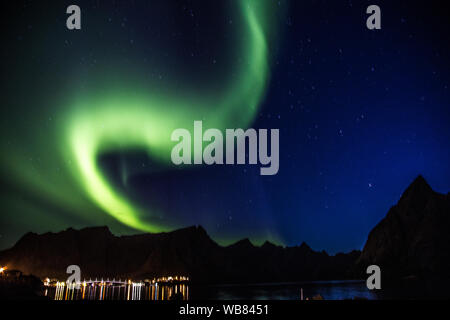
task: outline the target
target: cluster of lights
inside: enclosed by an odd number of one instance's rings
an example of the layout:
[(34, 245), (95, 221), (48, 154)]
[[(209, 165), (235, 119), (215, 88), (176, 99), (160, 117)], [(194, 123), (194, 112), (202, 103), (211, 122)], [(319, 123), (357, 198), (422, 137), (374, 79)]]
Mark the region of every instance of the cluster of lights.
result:
[(4, 272), (7, 268), (6, 266), (2, 266), (4, 267), (0, 267), (0, 274), (3, 274)]
[[(125, 279), (123, 282), (122, 279), (116, 280), (103, 279), (99, 280), (84, 280), (80, 282), (69, 283), (55, 279), (48, 278), (43, 279), (44, 285), (48, 287), (53, 287), (56, 289), (55, 294), (55, 300), (76, 300), (80, 298), (84, 300), (86, 291), (89, 296), (88, 299), (92, 299), (92, 292), (87, 291), (88, 286), (91, 291), (95, 287), (99, 287), (98, 289), (100, 293), (99, 299), (102, 300), (107, 299), (109, 287), (113, 287), (117, 285), (125, 288), (124, 297), (128, 300), (141, 300), (141, 294), (147, 291), (144, 290), (150, 290), (152, 300), (162, 300), (167, 299), (172, 296), (173, 286), (175, 294), (179, 291), (185, 297), (189, 294), (184, 290), (188, 287), (181, 283), (183, 281), (188, 281), (190, 277), (182, 276), (164, 276), (166, 277), (154, 278), (151, 280), (147, 279), (143, 281), (134, 282), (132, 279)], [(164, 282), (170, 287), (168, 288), (164, 287)], [(95, 290), (93, 294), (95, 295)]]
[(132, 283), (132, 286), (135, 287), (140, 287), (145, 286), (145, 284), (141, 282), (137, 283)]
[(189, 277), (181, 276), (174, 276), (176, 277), (168, 276), (170, 277), (165, 277), (157, 278), (152, 280), (152, 283), (159, 282), (165, 282), (182, 281), (188, 281), (189, 279)]
[[(145, 286), (145, 283), (150, 283), (152, 284), (163, 283), (181, 281), (189, 281), (189, 277), (183, 276), (169, 276), (165, 277), (155, 278), (151, 280), (146, 280), (143, 282), (134, 282), (130, 279), (126, 280), (125, 283), (130, 286), (137, 287), (141, 287)], [(113, 285), (116, 281), (115, 280), (109, 281), (109, 279), (105, 281), (103, 279), (97, 283), (97, 279), (94, 283), (90, 280), (88, 283), (85, 279), (82, 283), (76, 283), (85, 288), (89, 285), (93, 287), (94, 285), (101, 286), (109, 286)], [(54, 286), (60, 288), (67, 286), (70, 290), (71, 285), (68, 285), (64, 282), (57, 281), (53, 282), (50, 278), (46, 277), (44, 281), (44, 286)], [(4, 273), (2, 272), (7, 268), (5, 267), (0, 268), (0, 272)], [(123, 283), (120, 280), (119, 283)], [(77, 284), (73, 284), (74, 287)]]

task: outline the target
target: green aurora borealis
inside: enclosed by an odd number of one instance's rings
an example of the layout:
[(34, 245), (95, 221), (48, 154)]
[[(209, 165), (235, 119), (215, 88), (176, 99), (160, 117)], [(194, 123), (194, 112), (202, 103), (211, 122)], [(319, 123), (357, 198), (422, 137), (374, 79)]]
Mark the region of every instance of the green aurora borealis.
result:
[[(139, 68), (131, 68), (118, 62), (89, 72), (89, 82), (81, 78), (87, 75), (80, 72), (77, 76), (77, 66), (66, 66), (74, 71), (56, 77), (55, 82), (64, 81), (63, 89), (54, 92), (40, 89), (41, 83), (36, 80), (34, 100), (28, 102), (39, 106), (39, 112), (24, 112), (28, 107), (21, 105), (12, 105), (8, 108), (22, 110), (13, 116), (10, 112), (2, 120), (2, 155), (2, 172), (17, 192), (11, 189), (3, 197), (9, 208), (21, 212), (22, 223), (32, 229), (38, 223), (43, 230), (57, 228), (61, 225), (73, 223), (69, 215), (81, 216), (92, 224), (105, 223), (105, 213), (125, 225), (141, 231), (158, 232), (175, 227), (152, 217), (164, 215), (155, 208), (143, 207), (109, 181), (108, 177), (99, 165), (98, 160), (101, 154), (131, 150), (144, 150), (158, 165), (158, 170), (174, 170), (170, 161), (170, 153), (174, 144), (169, 138), (175, 128), (192, 128), (193, 120), (201, 120), (212, 128), (244, 128), (249, 126), (254, 118), (266, 88), (269, 72), (268, 39), (276, 24), (270, 16), (268, 1), (234, 1), (240, 13), (241, 28), (236, 28), (233, 48), (241, 61), (233, 69), (233, 75), (218, 75), (216, 80), (220, 89), (201, 92), (189, 92), (189, 85), (184, 86), (184, 91), (161, 82), (149, 80), (143, 77)], [(34, 125), (41, 118), (48, 117), (45, 126)], [(54, 208), (56, 214), (48, 213), (48, 207)], [(107, 48), (103, 51), (108, 55), (111, 49)], [(111, 62), (115, 58), (111, 52)]]
[[(336, 253), (362, 248), (370, 231), (399, 199), (402, 192), (420, 173), (435, 191), (445, 194), (449, 191), (450, 91), (450, 47), (448, 41), (449, 20), (439, 3), (430, 3), (426, 8), (418, 2), (387, 2), (383, 4), (382, 30), (367, 30), (367, 3), (363, 1), (232, 0), (228, 1), (178, 0), (30, 1), (2, 1), (3, 22), (1, 59), (0, 158), (0, 250), (12, 246), (27, 232), (57, 232), (71, 227), (77, 229), (94, 226), (107, 226), (116, 235), (166, 231), (201, 224), (214, 241), (226, 246), (246, 237), (256, 245), (266, 241), (289, 246), (305, 242), (313, 249)], [(195, 120), (203, 121), (203, 130), (235, 128), (280, 129), (279, 172), (272, 176), (260, 176), (260, 166), (248, 164), (230, 165), (173, 165), (171, 133), (177, 128), (192, 130)], [(66, 8), (77, 3), (81, 9), (81, 30), (68, 30)]]

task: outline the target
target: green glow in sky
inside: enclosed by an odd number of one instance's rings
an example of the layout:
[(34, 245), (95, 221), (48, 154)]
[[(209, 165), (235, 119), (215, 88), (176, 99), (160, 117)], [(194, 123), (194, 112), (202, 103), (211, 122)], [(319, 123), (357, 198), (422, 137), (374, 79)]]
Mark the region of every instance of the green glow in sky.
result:
[(97, 206), (122, 223), (139, 230), (151, 232), (159, 232), (169, 227), (149, 220), (147, 208), (143, 209), (118, 191), (108, 180), (98, 164), (98, 157), (105, 152), (136, 149), (147, 151), (149, 156), (163, 164), (170, 165), (170, 153), (174, 144), (169, 138), (175, 128), (192, 128), (193, 120), (202, 120), (209, 128), (245, 128), (253, 121), (264, 92), (268, 76), (268, 49), (264, 26), (268, 25), (267, 14), (267, 4), (262, 1), (245, 0), (237, 2), (244, 16), (246, 30), (239, 30), (241, 56), (243, 61), (235, 75), (221, 85), (224, 91), (196, 96), (188, 93), (178, 92), (169, 95), (170, 90), (158, 90), (158, 84), (148, 84), (151, 89), (147, 91), (138, 89), (124, 79), (120, 86), (114, 84), (105, 92), (77, 96), (71, 104), (71, 112), (67, 112), (66, 138), (62, 144), (64, 157), (74, 160), (69, 167), (71, 176)]

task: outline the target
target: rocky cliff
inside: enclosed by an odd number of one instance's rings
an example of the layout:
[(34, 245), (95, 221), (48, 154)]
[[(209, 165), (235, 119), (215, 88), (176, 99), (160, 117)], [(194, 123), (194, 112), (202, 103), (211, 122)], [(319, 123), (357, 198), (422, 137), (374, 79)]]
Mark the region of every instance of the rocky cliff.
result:
[(441, 277), (447, 274), (450, 267), (450, 194), (445, 195), (434, 192), (423, 177), (419, 176), (405, 191), (396, 205), (391, 208), (384, 219), (378, 223), (370, 233), (357, 265), (363, 268), (371, 264), (376, 264), (380, 266), (384, 277), (390, 279), (398, 279), (410, 277), (425, 278)]

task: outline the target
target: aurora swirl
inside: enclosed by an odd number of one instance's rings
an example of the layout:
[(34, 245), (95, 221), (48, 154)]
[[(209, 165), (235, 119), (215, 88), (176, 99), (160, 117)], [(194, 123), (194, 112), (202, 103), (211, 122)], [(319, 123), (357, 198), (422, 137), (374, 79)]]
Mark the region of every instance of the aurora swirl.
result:
[[(93, 205), (108, 214), (121, 223), (138, 230), (152, 232), (164, 231), (170, 227), (151, 220), (158, 208), (143, 208), (114, 186), (102, 170), (97, 160), (103, 153), (132, 150), (143, 150), (163, 168), (170, 166), (170, 153), (173, 143), (170, 139), (170, 134), (174, 129), (182, 127), (190, 128), (194, 120), (202, 119), (207, 126), (221, 129), (247, 126), (253, 121), (266, 88), (269, 72), (268, 35), (273, 28), (270, 15), (268, 2), (246, 0), (233, 3), (241, 14), (243, 30), (236, 30), (237, 47), (242, 61), (234, 76), (220, 79), (220, 91), (191, 94), (187, 88), (184, 92), (171, 92), (171, 87), (167, 88), (156, 82), (135, 80), (141, 79), (140, 70), (126, 70), (120, 80), (111, 80), (102, 73), (93, 76), (100, 84), (91, 89), (89, 88), (70, 94), (57, 118), (62, 119), (58, 125), (45, 132), (48, 141), (57, 141), (56, 146), (49, 143), (49, 159), (42, 159), (46, 166), (31, 166), (23, 159), (24, 155), (19, 152), (7, 158), (5, 169), (15, 173), (14, 180), (40, 198), (47, 198), (60, 206), (69, 207), (73, 210)], [(48, 168), (57, 164), (61, 165), (57, 176), (49, 172)], [(91, 203), (82, 203), (86, 200)]]

